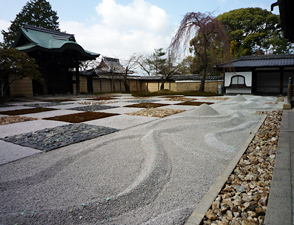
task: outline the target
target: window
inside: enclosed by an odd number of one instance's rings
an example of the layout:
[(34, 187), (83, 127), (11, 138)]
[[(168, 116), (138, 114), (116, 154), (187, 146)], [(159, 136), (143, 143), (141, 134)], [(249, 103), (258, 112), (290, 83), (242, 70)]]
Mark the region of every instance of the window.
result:
[(240, 75), (236, 75), (231, 78), (231, 82), (230, 87), (237, 88), (241, 88), (246, 87), (245, 81), (245, 77)]

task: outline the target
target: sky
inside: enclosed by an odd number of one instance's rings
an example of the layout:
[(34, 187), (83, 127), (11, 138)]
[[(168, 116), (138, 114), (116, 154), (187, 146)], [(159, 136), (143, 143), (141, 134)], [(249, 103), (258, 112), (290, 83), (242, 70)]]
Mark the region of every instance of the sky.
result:
[[(194, 12), (211, 13), (215, 16), (231, 10), (250, 7), (259, 7), (270, 11), (271, 4), (277, 0), (208, 0), (114, 0), (46, 0), (50, 3), (52, 10), (56, 11), (59, 18), (59, 26), (62, 31), (75, 35), (76, 40), (84, 49), (110, 57), (115, 57), (126, 60), (133, 54), (144, 54), (149, 55), (156, 49), (161, 48), (166, 49), (169, 45), (172, 38), (185, 14), (189, 12)], [(11, 23), (29, 0), (0, 0), (0, 30), (7, 30)], [(278, 7), (272, 12), (278, 15)], [(4, 41), (1, 33), (0, 35), (0, 42)]]

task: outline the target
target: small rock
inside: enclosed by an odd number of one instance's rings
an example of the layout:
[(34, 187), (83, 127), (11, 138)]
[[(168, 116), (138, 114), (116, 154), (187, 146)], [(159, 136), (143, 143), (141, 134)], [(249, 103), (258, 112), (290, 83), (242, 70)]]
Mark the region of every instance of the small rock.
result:
[(208, 210), (206, 214), (206, 217), (211, 220), (216, 220), (217, 218), (217, 216), (211, 211), (213, 210)]
[(233, 218), (233, 215), (231, 211), (229, 210), (226, 212), (227, 218), (230, 222)]
[(235, 201), (233, 201), (233, 204), (236, 206), (240, 206), (242, 204), (242, 200), (240, 196), (236, 197)]
[(246, 190), (243, 186), (239, 185), (237, 185), (233, 188), (238, 192), (242, 192), (240, 193), (246, 192)]
[(261, 207), (257, 207), (256, 206), (255, 211), (258, 217), (259, 216), (265, 216), (265, 210)]

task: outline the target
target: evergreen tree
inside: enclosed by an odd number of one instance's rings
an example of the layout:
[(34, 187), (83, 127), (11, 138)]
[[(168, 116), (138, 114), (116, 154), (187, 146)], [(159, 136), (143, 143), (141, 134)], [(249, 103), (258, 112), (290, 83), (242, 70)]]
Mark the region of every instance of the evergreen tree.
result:
[(166, 62), (167, 59), (165, 58), (166, 54), (167, 53), (163, 51), (163, 48), (158, 48), (160, 49), (155, 49), (154, 53), (148, 58), (147, 57), (147, 61), (151, 68), (152, 71), (153, 69), (153, 74), (156, 75), (161, 74), (164, 66)]
[(23, 8), (20, 13), (17, 14), (15, 19), (11, 22), (11, 26), (9, 27), (7, 32), (4, 30), (1, 31), (4, 41), (5, 44), (11, 45), (16, 38), (22, 24), (25, 23), (39, 27), (55, 30), (59, 31), (59, 24), (58, 19), (57, 12), (52, 10), (50, 3), (45, 0), (29, 0)]
[(256, 54), (260, 52), (267, 53), (281, 54), (285, 53), (289, 53), (293, 52), (293, 48), (291, 44), (288, 40), (283, 37), (279, 16), (272, 13), (264, 9), (258, 8), (241, 8), (224, 13), (215, 18), (220, 21), (228, 35), (230, 40), (230, 48), (231, 54), (233, 58), (239, 58), (239, 56)]
[(40, 72), (38, 71), (38, 67), (35, 60), (27, 55), (26, 53), (18, 51), (17, 49), (13, 48), (7, 46), (0, 42), (0, 104), (4, 103), (6, 95), (7, 90), (10, 84), (16, 80), (20, 80), (26, 77), (37, 80), (42, 83), (44, 82)]

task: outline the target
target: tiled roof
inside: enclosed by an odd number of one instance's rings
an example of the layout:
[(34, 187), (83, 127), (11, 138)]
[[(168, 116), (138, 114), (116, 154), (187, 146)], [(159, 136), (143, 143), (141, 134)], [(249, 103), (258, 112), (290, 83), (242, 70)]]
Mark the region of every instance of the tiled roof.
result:
[(230, 63), (226, 63), (217, 65), (216, 68), (258, 68), (279, 67), (287, 67), (294, 66), (294, 54), (286, 54), (284, 55), (266, 55), (246, 56), (242, 56), (240, 59), (234, 60)]
[[(201, 76), (199, 75), (188, 74), (186, 75), (174, 75), (168, 80), (175, 81), (193, 81), (191, 80), (197, 81), (201, 80)], [(165, 77), (163, 76), (129, 76), (130, 79), (142, 80), (147, 81), (158, 81), (163, 80), (161, 79)], [(224, 78), (221, 76), (206, 76), (206, 80), (221, 80)]]
[(124, 68), (120, 63), (118, 58), (114, 58), (102, 56), (102, 59), (100, 63), (95, 70), (97, 74), (110, 73), (114, 73), (121, 74), (125, 73), (125, 69)]
[(14, 47), (19, 50), (26, 52), (31, 52), (40, 49), (44, 51), (59, 52), (63, 52), (68, 49), (74, 50), (80, 53), (83, 60), (95, 59), (99, 54), (84, 50), (76, 41), (73, 34), (70, 34), (62, 32), (47, 29), (33, 26), (25, 24), (23, 24), (17, 38), (12, 47)]

